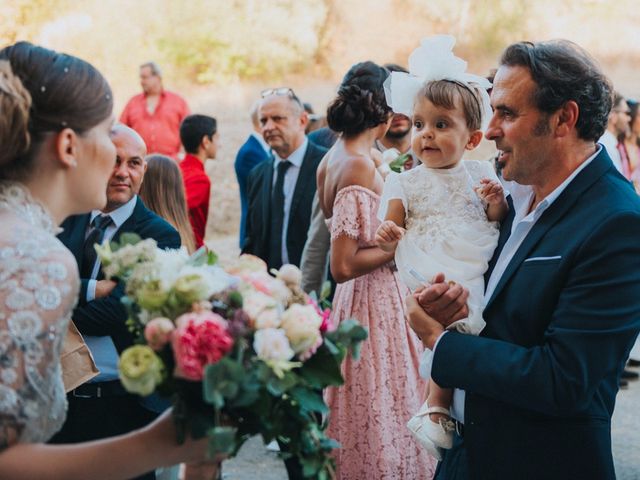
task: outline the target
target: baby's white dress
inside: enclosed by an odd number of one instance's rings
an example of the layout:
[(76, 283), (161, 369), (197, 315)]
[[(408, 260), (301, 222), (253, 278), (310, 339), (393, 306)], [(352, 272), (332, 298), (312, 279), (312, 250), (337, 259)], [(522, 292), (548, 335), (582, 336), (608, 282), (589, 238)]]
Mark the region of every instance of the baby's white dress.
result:
[(469, 317), (456, 322), (450, 327), (464, 333), (478, 335), (485, 325), (482, 317), (484, 288), (484, 275), (497, 244), (499, 235), (498, 222), (490, 222), (487, 218), (485, 206), (474, 190), (482, 178), (499, 181), (489, 161), (460, 161), (455, 167), (448, 169), (432, 169), (423, 164), (411, 170), (397, 174), (392, 173), (387, 176), (377, 217), (384, 220), (389, 200), (400, 199), (404, 205), (406, 234), (399, 242), (395, 254), (395, 260), (401, 279), (413, 292), (421, 283), (408, 272), (412, 269), (429, 281), (437, 272), (443, 272), (448, 280), (458, 282), (469, 290)]

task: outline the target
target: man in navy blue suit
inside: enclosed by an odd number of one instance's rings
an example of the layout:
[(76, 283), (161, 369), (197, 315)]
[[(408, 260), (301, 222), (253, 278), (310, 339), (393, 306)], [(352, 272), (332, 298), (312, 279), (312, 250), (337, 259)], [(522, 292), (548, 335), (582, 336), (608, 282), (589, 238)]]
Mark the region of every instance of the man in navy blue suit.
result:
[(436, 479), (614, 479), (610, 426), (620, 374), (640, 328), (640, 203), (630, 184), (617, 172), (603, 147), (596, 143), (604, 131), (611, 104), (611, 85), (589, 54), (568, 41), (539, 43), (520, 42), (505, 49), (494, 82), (491, 100), (495, 112), (485, 136), (496, 143), (504, 179), (510, 192), (510, 212), (501, 229), (500, 241), (485, 277), (485, 329), (478, 338), (443, 329), (454, 320), (466, 317), (465, 290), (458, 285), (449, 285), (440, 274), (431, 285), (407, 298), (408, 320), (427, 348), (433, 350), (432, 377), (441, 387), (456, 388), (452, 415), (457, 422), (453, 449), (445, 451)]
[(261, 133), (261, 129), (258, 117), (258, 111), (259, 101), (256, 101), (252, 106), (250, 114), (253, 130), (247, 140), (242, 146), (237, 154), (234, 165), (239, 188), (241, 204), (241, 215), (239, 233), (239, 245), (241, 249), (244, 245), (245, 239), (246, 219), (248, 206), (247, 191), (247, 179), (251, 170), (256, 166), (269, 158), (269, 152), (270, 148), (263, 138)]
[[(129, 432), (150, 422), (156, 414), (142, 406), (140, 398), (126, 392), (118, 379), (117, 363), (119, 354), (133, 343), (133, 338), (126, 325), (127, 313), (121, 302), (124, 292), (124, 286), (105, 279), (92, 244), (108, 240), (117, 241), (122, 233), (130, 232), (156, 240), (160, 248), (180, 248), (179, 233), (166, 221), (147, 209), (137, 195), (146, 170), (146, 146), (141, 137), (133, 130), (123, 125), (118, 125), (113, 128), (112, 138), (117, 154), (114, 170), (107, 187), (107, 206), (101, 211), (69, 217), (62, 225), (64, 230), (59, 236), (60, 240), (76, 256), (81, 278), (81, 290), (78, 304), (73, 313), (72, 320), (83, 335), (100, 372), (97, 377), (69, 392), (67, 418), (60, 432), (52, 439), (52, 443), (73, 443), (104, 438)], [(138, 478), (154, 479), (154, 472)]]

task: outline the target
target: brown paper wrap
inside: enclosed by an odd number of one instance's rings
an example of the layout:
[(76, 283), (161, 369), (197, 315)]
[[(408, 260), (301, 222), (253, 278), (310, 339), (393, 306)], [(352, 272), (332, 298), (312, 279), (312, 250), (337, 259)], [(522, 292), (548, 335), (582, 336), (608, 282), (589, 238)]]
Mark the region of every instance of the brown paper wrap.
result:
[(99, 371), (96, 366), (89, 349), (84, 341), (82, 336), (72, 321), (70, 321), (68, 331), (63, 344), (61, 355), (61, 366), (65, 391), (68, 392), (83, 384), (98, 375)]

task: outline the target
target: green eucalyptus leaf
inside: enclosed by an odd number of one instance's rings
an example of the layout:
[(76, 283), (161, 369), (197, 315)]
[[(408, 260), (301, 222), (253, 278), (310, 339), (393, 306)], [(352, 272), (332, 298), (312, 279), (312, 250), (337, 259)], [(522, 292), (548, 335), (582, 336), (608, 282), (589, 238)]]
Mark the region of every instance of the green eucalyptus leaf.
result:
[(126, 232), (122, 234), (121, 234), (118, 241), (119, 247), (120, 248), (126, 245), (134, 245), (140, 242), (142, 239), (138, 234), (131, 232)]
[(299, 386), (291, 389), (289, 392), (290, 396), (296, 401), (304, 411), (309, 412), (327, 413), (329, 410), (323, 399), (321, 391), (309, 389), (304, 387)]
[(236, 449), (236, 436), (237, 428), (228, 426), (217, 426), (208, 430), (209, 442), (209, 456), (212, 458), (219, 454), (232, 454)]

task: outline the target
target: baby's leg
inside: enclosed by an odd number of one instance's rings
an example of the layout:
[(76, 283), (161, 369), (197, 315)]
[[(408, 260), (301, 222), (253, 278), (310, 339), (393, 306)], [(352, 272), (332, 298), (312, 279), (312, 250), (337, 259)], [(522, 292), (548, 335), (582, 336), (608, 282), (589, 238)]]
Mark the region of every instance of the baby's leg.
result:
[[(453, 390), (449, 388), (443, 388), (438, 385), (430, 377), (429, 382), (429, 392), (427, 402), (430, 408), (435, 406), (444, 408), (448, 410), (450, 409), (453, 399)], [(449, 416), (442, 413), (430, 413), (429, 415), (431, 420), (436, 423), (439, 423), (440, 419), (445, 420), (449, 420)]]

